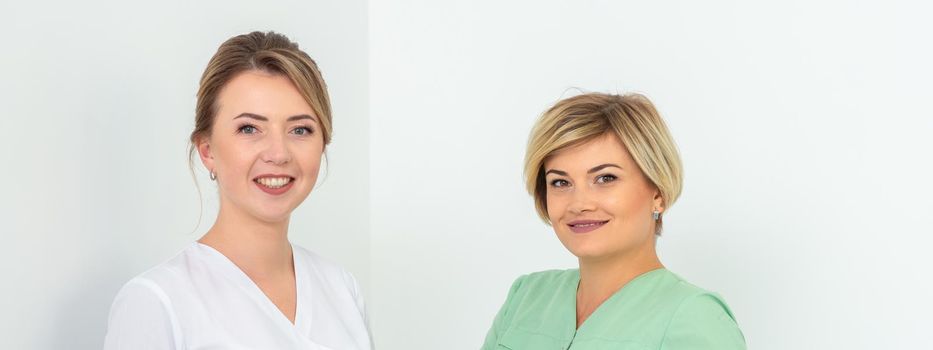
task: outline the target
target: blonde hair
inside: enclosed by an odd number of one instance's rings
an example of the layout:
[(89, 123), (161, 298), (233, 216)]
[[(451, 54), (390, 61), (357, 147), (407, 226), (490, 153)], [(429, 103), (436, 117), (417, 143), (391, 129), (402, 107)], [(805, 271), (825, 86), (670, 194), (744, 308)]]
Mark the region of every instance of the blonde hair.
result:
[(201, 78), (197, 98), (195, 121), (195, 127), (190, 136), (189, 163), (191, 162), (196, 143), (211, 133), (215, 117), (218, 96), (225, 85), (236, 76), (246, 71), (257, 70), (287, 77), (296, 87), (318, 118), (325, 146), (330, 143), (332, 132), (331, 105), (325, 82), (314, 60), (284, 35), (278, 33), (255, 31), (233, 37), (224, 42), (210, 60)]
[[(609, 133), (618, 137), (648, 180), (658, 189), (662, 197), (662, 205), (666, 210), (676, 201), (682, 190), (682, 166), (677, 148), (666, 125), (653, 105), (645, 96), (638, 94), (619, 95), (599, 93), (587, 93), (559, 101), (539, 118), (532, 130), (526, 152), (524, 173), (527, 190), (533, 196), (538, 214), (546, 223), (550, 224), (547, 208), (547, 190), (543, 164), (556, 152), (584, 143)], [(656, 234), (660, 235), (663, 221), (659, 218), (656, 223)]]

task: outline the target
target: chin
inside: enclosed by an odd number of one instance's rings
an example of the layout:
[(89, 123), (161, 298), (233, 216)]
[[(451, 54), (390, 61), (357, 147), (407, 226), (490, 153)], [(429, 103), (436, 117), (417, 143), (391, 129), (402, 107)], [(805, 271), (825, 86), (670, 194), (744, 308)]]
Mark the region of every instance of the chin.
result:
[(258, 219), (263, 222), (272, 224), (279, 223), (286, 221), (289, 219), (289, 215), (285, 215), (271, 216), (264, 215), (262, 216), (257, 216)]
[(598, 240), (586, 239), (591, 237), (572, 237), (572, 233), (565, 237), (561, 237), (561, 241), (568, 251), (579, 259), (591, 259), (603, 257), (609, 255), (610, 251), (607, 246), (606, 242), (602, 242)]
[(291, 214), (293, 208), (261, 208), (253, 212), (254, 217), (255, 217), (261, 221), (269, 223), (276, 223), (288, 220)]
[(568, 249), (571, 253), (579, 259), (591, 260), (603, 258), (611, 255), (607, 250), (602, 247), (574, 247)]

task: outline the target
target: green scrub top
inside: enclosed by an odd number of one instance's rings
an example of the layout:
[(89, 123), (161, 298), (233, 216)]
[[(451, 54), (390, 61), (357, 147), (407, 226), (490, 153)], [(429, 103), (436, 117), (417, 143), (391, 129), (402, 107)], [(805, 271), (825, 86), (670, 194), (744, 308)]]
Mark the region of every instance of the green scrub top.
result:
[(520, 277), (513, 283), (506, 302), (498, 313), (483, 345), (482, 350), (502, 349), (521, 350), (656, 349), (689, 349), (693, 350), (714, 349), (721, 350), (746, 349), (745, 340), (730, 310), (721, 297), (693, 285), (666, 269), (661, 268), (647, 272), (632, 280), (601, 304), (577, 330), (576, 325), (576, 292), (579, 281), (579, 271), (575, 269), (538, 272)]

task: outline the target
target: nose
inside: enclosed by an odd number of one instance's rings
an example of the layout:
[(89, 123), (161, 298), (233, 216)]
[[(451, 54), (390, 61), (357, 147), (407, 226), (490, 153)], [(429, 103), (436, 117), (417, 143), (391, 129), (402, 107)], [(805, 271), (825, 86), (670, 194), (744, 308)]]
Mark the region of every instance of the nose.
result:
[(286, 143), (285, 136), (269, 136), (263, 150), (260, 155), (260, 159), (264, 162), (279, 165), (284, 165), (291, 161), (291, 153)]
[(567, 208), (572, 214), (578, 215), (586, 212), (595, 210), (595, 205), (592, 199), (587, 186), (579, 186), (574, 188), (570, 199), (571, 201)]

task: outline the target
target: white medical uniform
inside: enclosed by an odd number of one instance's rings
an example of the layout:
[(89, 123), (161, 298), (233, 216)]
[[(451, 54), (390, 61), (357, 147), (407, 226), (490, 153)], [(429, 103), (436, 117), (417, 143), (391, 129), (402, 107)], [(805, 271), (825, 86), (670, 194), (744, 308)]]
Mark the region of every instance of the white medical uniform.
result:
[(301, 247), (292, 245), (297, 291), (295, 323), (291, 322), (245, 273), (218, 251), (206, 245), (195, 242), (173, 258), (133, 279), (120, 290), (111, 308), (104, 350), (129, 349), (304, 349), (319, 350), (372, 349), (367, 317), (359, 287), (353, 276), (342, 268)]

